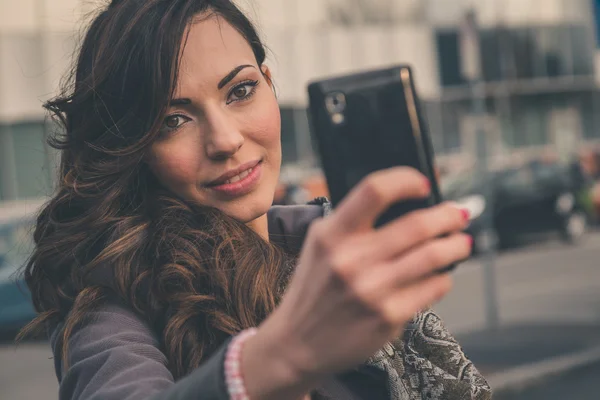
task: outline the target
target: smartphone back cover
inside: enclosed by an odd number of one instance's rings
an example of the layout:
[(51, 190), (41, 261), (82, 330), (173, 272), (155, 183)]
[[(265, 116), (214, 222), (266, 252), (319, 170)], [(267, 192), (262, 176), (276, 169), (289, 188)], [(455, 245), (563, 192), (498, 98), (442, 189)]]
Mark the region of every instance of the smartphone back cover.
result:
[[(404, 65), (384, 70), (374, 71), (312, 83), (309, 88), (311, 123), (317, 140), (323, 166), (334, 206), (339, 203), (348, 191), (367, 175), (377, 170), (398, 166), (408, 166), (418, 169), (434, 182), (433, 155), (430, 140), (419, 107), (410, 69)], [(383, 216), (380, 224), (412, 210), (429, 206), (440, 201), (437, 184), (434, 188), (432, 198), (421, 201), (407, 201), (396, 205)]]

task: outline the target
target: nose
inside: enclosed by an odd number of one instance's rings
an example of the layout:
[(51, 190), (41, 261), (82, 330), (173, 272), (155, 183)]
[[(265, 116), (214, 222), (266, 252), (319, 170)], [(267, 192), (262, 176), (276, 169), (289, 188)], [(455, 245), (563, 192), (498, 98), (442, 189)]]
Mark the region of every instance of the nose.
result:
[(244, 143), (244, 138), (233, 118), (227, 114), (226, 110), (218, 109), (214, 109), (207, 117), (208, 128), (205, 137), (205, 149), (207, 157), (214, 160), (221, 160), (230, 158), (241, 148)]

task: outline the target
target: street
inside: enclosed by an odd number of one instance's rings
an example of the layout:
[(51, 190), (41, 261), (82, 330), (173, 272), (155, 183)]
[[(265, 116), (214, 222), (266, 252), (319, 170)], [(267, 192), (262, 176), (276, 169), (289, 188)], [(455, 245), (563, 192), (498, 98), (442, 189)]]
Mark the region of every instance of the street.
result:
[[(550, 241), (505, 253), (498, 258), (496, 268), (501, 326), (544, 325), (576, 324), (593, 326), (600, 323), (600, 234), (590, 234), (581, 245), (571, 247), (557, 241)], [(7, 343), (0, 350), (0, 399), (23, 400), (56, 398), (57, 385), (50, 352), (47, 343), (23, 344), (19, 349)], [(468, 340), (471, 333), (485, 329), (485, 310), (480, 261), (473, 260), (462, 264), (455, 273), (455, 290), (436, 308), (452, 332), (462, 340)], [(557, 378), (523, 394), (502, 398), (527, 399), (588, 399), (593, 397), (585, 397), (586, 390), (593, 393), (600, 367), (594, 367), (595, 373), (581, 373)], [(548, 347), (558, 348), (569, 343), (550, 342), (560, 336), (560, 331), (553, 336), (546, 336)], [(518, 337), (522, 332), (516, 327), (507, 341)], [(483, 342), (490, 348), (491, 336), (483, 336)], [(589, 335), (596, 337), (597, 330), (590, 328)], [(483, 371), (487, 372), (484, 364)]]
[(575, 371), (557, 379), (550, 378), (542, 381), (530, 388), (523, 390), (511, 392), (495, 398), (495, 400), (549, 400), (553, 399), (576, 400), (597, 400), (599, 397), (599, 391), (598, 376), (600, 376), (600, 363), (580, 371)]
[[(586, 237), (583, 243), (574, 247), (553, 240), (512, 251), (499, 256), (496, 263), (496, 270), (499, 312), (501, 325), (508, 325), (538, 323), (570, 323), (593, 324), (600, 323), (600, 234), (595, 233)], [(461, 265), (456, 272), (454, 289), (436, 309), (444, 319), (450, 330), (457, 335), (485, 328), (485, 300), (483, 290), (483, 272), (480, 260), (472, 260)]]

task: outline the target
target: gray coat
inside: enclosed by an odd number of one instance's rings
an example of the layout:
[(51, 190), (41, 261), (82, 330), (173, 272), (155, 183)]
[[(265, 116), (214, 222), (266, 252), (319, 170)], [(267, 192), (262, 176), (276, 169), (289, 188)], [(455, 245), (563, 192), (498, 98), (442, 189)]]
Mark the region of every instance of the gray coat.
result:
[[(69, 368), (65, 370), (61, 364), (61, 350), (57, 342), (64, 328), (60, 324), (54, 329), (51, 338), (57, 376), (60, 383), (59, 400), (224, 400), (228, 399), (223, 373), (223, 363), (227, 342), (196, 370), (176, 383), (167, 367), (167, 359), (160, 349), (158, 337), (143, 320), (125, 305), (113, 300), (95, 312), (87, 322), (76, 329), (69, 341)], [(360, 367), (383, 377), (390, 400), (444, 399), (449, 400), (488, 400), (491, 396), (490, 388), (446, 330), (436, 315), (428, 311), (416, 316), (401, 338), (388, 344)], [(269, 229), (271, 240), (294, 252), (299, 251), (311, 221), (330, 212), (330, 203), (319, 201), (312, 205), (273, 207), (269, 213)], [(333, 380), (323, 388), (324, 398), (337, 399), (353, 399), (352, 394), (344, 391), (344, 387)]]

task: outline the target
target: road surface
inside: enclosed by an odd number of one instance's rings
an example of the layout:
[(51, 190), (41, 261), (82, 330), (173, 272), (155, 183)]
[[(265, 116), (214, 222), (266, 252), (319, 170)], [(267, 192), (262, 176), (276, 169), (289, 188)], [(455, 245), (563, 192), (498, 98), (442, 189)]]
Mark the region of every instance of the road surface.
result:
[[(496, 261), (501, 324), (537, 322), (600, 323), (600, 234), (592, 234), (582, 245), (570, 247), (558, 242), (550, 242), (504, 254)], [(45, 343), (24, 345), (17, 350), (11, 345), (0, 346), (0, 400), (20, 400), (55, 399), (57, 388), (50, 351)], [(482, 329), (485, 325), (484, 298), (481, 266), (478, 261), (469, 261), (461, 266), (455, 274), (455, 290), (436, 308), (452, 331), (459, 335)], [(593, 387), (598, 374), (597, 370), (596, 374), (584, 375), (553, 381), (552, 393), (560, 394), (569, 385), (578, 380), (577, 385)], [(526, 397), (518, 397), (530, 399), (587, 399), (592, 397), (544, 397), (544, 392)]]
[(560, 377), (560, 379), (551, 378), (543, 380), (529, 388), (525, 390), (512, 392), (496, 398), (493, 400), (594, 400), (598, 400), (599, 396), (599, 391), (598, 378), (600, 375), (600, 364), (596, 364), (583, 370), (577, 370)]
[(54, 400), (58, 398), (58, 387), (54, 373), (52, 356), (47, 343), (23, 345), (16, 349), (13, 345), (5, 345), (0, 348), (0, 400)]
[[(580, 245), (571, 247), (558, 241), (552, 241), (503, 254), (497, 260), (495, 269), (497, 278), (498, 306), (500, 321), (503, 325), (513, 324), (546, 323), (600, 323), (600, 234), (592, 234)], [(461, 265), (456, 272), (454, 289), (440, 304), (435, 307), (453, 333), (459, 334), (482, 329), (486, 324), (485, 304), (482, 263), (474, 259)]]

